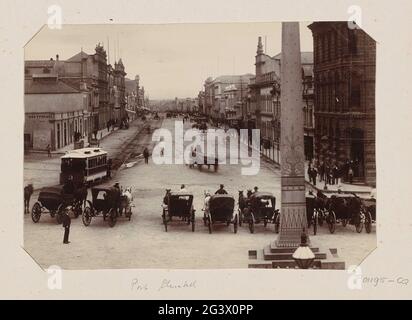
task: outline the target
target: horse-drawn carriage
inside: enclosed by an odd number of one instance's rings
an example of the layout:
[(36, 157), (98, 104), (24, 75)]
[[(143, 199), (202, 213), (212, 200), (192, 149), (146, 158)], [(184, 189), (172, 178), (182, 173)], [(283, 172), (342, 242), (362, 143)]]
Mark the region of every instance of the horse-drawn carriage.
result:
[(212, 233), (212, 224), (223, 223), (227, 225), (233, 224), (234, 228), (234, 233), (237, 233), (238, 221), (238, 214), (234, 214), (234, 210), (235, 200), (232, 196), (225, 194), (216, 194), (211, 196), (208, 202), (208, 208), (205, 209), (203, 218), (205, 226), (208, 226), (209, 233)]
[(340, 222), (344, 228), (348, 224), (354, 225), (358, 233), (362, 232), (364, 225), (368, 223), (368, 229), (371, 221), (366, 221), (365, 213), (362, 209), (362, 203), (360, 198), (353, 194), (337, 193), (330, 195), (327, 206), (328, 210), (325, 219), (328, 225), (330, 233), (334, 233), (336, 228), (336, 224)]
[(62, 224), (62, 217), (65, 210), (69, 210), (69, 212), (73, 212), (75, 218), (82, 214), (82, 209), (87, 197), (87, 188), (83, 186), (75, 188), (69, 192), (61, 185), (42, 188), (39, 194), (38, 199), (35, 203), (32, 208), (31, 216), (34, 223), (39, 222), (41, 215), (47, 213), (53, 218), (55, 217), (58, 224)]
[(253, 193), (247, 198), (243, 197), (243, 191), (241, 194), (239, 191), (239, 196), (244, 199), (239, 199), (239, 209), (240, 211), (239, 224), (248, 223), (250, 232), (254, 233), (255, 224), (263, 223), (265, 228), (269, 222), (275, 224), (275, 232), (279, 232), (280, 220), (280, 213), (279, 209), (276, 209), (276, 199), (272, 193), (266, 192), (257, 192)]
[(125, 217), (130, 221), (132, 213), (131, 208), (127, 209), (122, 207), (122, 195), (119, 189), (114, 187), (94, 187), (91, 189), (92, 193), (92, 201), (87, 200), (87, 203), (83, 212), (82, 219), (84, 225), (89, 226), (93, 218), (101, 216), (104, 221), (108, 220), (108, 224), (110, 227), (114, 227), (118, 219), (124, 211)]
[(179, 193), (173, 194), (169, 192), (165, 195), (164, 203), (166, 204), (163, 208), (162, 218), (166, 233), (168, 229), (168, 223), (172, 222), (173, 218), (179, 218), (183, 221), (188, 225), (192, 224), (192, 232), (196, 231), (195, 230), (195, 211), (193, 208), (193, 195), (188, 193)]

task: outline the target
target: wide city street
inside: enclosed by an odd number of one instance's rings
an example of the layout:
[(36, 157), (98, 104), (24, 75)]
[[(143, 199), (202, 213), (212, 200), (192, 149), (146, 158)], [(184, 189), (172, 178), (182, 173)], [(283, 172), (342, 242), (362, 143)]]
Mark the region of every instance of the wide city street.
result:
[[(271, 163), (261, 159), (259, 174), (250, 176), (241, 175), (242, 165), (221, 165), (217, 172), (206, 167), (201, 170), (184, 165), (155, 165), (150, 157), (148, 164), (135, 155), (142, 152), (143, 145), (153, 150), (154, 143), (151, 139), (151, 134), (143, 132), (138, 135), (138, 141), (131, 146), (137, 150), (126, 150), (136, 158), (128, 160), (135, 165), (122, 166), (113, 179), (108, 182), (111, 186), (116, 180), (124, 187), (131, 187), (134, 199), (133, 215), (130, 221), (120, 218), (112, 229), (101, 217), (93, 218), (89, 227), (84, 226), (81, 217), (72, 220), (69, 245), (62, 245), (64, 228), (48, 215), (44, 214), (38, 223), (33, 223), (29, 214), (24, 215), (24, 247), (43, 269), (55, 264), (65, 269), (145, 268), (174, 268), (197, 269), (226, 268), (248, 268), (248, 250), (255, 249), (260, 250), (276, 238), (273, 225), (269, 224), (266, 228), (261, 224), (256, 226), (254, 235), (250, 233), (248, 227), (244, 225), (234, 235), (233, 226), (219, 225), (213, 226), (213, 233), (209, 234), (208, 229), (203, 223), (203, 203), (205, 190), (216, 191), (220, 184), (224, 184), (226, 190), (236, 198), (236, 213), (238, 190), (246, 190), (258, 186), (260, 191), (272, 192), (277, 198), (276, 208), (280, 207), (280, 171)], [(345, 260), (347, 266), (360, 263), (376, 246), (376, 232), (374, 224), (371, 234), (356, 232), (354, 226), (349, 225), (345, 227), (338, 225), (334, 234), (330, 234), (325, 223), (319, 230), (316, 236), (310, 231), (312, 245), (327, 248), (337, 248), (340, 257)], [(171, 223), (166, 233), (161, 218), (163, 197), (167, 188), (177, 191), (181, 184), (185, 184), (187, 188), (194, 196), (194, 207), (196, 211), (196, 226), (194, 233), (188, 225), (177, 220)], [(173, 132), (175, 119), (165, 119), (154, 123)], [(34, 204), (37, 198), (38, 192), (34, 192), (30, 205)], [(130, 130), (140, 130), (140, 126), (131, 126)], [(25, 180), (29, 179), (29, 171), (25, 170)], [(185, 129), (190, 128), (192, 124), (186, 121)], [(113, 137), (107, 136), (106, 142)]]

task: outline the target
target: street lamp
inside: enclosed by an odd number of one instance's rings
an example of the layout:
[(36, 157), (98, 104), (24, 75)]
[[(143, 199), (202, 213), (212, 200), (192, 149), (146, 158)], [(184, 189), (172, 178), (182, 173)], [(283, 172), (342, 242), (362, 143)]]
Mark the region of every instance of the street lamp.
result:
[(297, 265), (300, 269), (307, 269), (311, 267), (314, 261), (315, 257), (314, 253), (312, 251), (307, 243), (307, 236), (304, 228), (303, 227), (303, 231), (301, 235), (301, 243), (300, 245), (293, 254), (292, 256), (295, 261)]

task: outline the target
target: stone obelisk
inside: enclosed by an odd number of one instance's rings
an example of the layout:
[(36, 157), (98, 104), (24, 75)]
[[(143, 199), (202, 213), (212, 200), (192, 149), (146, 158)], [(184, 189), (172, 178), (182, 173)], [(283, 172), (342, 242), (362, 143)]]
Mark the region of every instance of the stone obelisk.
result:
[(280, 150), (281, 156), (281, 202), (280, 233), (275, 243), (277, 247), (299, 247), (302, 230), (307, 227), (305, 193), (304, 164), (304, 133), (302, 89), (302, 74), (300, 45), (299, 26), (299, 22), (284, 22), (282, 25), (282, 45), (281, 68), (281, 142)]

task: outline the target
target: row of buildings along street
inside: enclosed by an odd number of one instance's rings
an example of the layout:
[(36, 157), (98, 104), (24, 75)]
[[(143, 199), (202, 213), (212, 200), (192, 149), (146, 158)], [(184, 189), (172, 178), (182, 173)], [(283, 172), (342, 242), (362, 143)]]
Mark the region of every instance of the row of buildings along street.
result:
[[(308, 26), (312, 32), (314, 52), (301, 52), (303, 94), (302, 95), (302, 109), (304, 113), (304, 143), (306, 160), (315, 159), (330, 166), (343, 166), (348, 163), (354, 168), (354, 182), (376, 186), (375, 149), (375, 87), (376, 43), (364, 30), (347, 28), (347, 22), (317, 22)], [(272, 55), (264, 51), (262, 37), (258, 37), (254, 62), (255, 74), (227, 75), (206, 78), (204, 87), (193, 101), (192, 106), (205, 115), (215, 124), (223, 124), (235, 128), (260, 129), (262, 154), (275, 162), (280, 164), (280, 112), (281, 96), (280, 79), (281, 53)], [(189, 110), (189, 106), (184, 100), (175, 104), (176, 110)]]
[(65, 60), (59, 60), (59, 54), (47, 60), (25, 60), (25, 115), (24, 144), (25, 150), (45, 150), (49, 146), (54, 151), (65, 147), (84, 137), (90, 138), (99, 131), (110, 126), (123, 126), (126, 121), (133, 120), (148, 108), (148, 100), (145, 96), (144, 86), (141, 86), (139, 74), (132, 80), (127, 78), (126, 69), (121, 58), (112, 65), (108, 61), (107, 53), (102, 45), (98, 43), (93, 54), (86, 53), (82, 50), (73, 56)]

